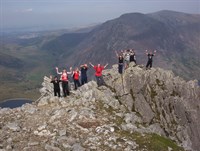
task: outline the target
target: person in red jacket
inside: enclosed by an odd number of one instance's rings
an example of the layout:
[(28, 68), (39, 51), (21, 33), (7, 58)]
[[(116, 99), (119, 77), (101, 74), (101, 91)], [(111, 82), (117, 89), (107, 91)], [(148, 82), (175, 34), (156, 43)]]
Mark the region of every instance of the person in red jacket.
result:
[(67, 72), (65, 68), (63, 71), (64, 72), (60, 72), (59, 73), (58, 68), (57, 66), (56, 69), (57, 74), (60, 74), (61, 76), (62, 85), (64, 97), (67, 97), (65, 96), (69, 95), (69, 91), (68, 80), (68, 74), (71, 74), (72, 72), (72, 67), (70, 67), (70, 72)]
[(91, 62), (90, 65), (94, 68), (95, 72), (96, 79), (97, 81), (97, 85), (100, 86), (104, 84), (104, 79), (103, 81), (102, 73), (103, 69), (107, 67), (108, 64), (104, 65), (106, 66), (102, 66), (99, 64), (96, 66), (94, 66)]
[(76, 88), (81, 86), (79, 81), (80, 73), (79, 68), (76, 68), (73, 72), (72, 76), (74, 81), (75, 89), (76, 90), (78, 89)]

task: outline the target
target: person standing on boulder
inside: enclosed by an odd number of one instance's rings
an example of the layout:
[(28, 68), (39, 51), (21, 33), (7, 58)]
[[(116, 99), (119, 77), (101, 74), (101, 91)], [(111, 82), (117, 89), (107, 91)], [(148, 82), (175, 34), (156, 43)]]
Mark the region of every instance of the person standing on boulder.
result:
[(130, 60), (130, 50), (128, 49), (126, 50), (125, 50), (124, 54), (123, 58), (124, 56), (125, 64), (125, 68), (126, 70), (129, 66)]
[(132, 48), (130, 51), (130, 62), (135, 62), (136, 65), (136, 57), (135, 52)]
[(53, 86), (54, 90), (54, 96), (57, 96), (57, 93), (59, 98), (60, 96), (60, 88), (59, 83), (62, 81), (57, 79), (59, 78), (56, 76), (55, 75), (54, 80), (52, 76), (50, 76), (51, 82), (52, 83), (53, 83), (54, 88)]
[(61, 75), (62, 86), (64, 97), (65, 97), (70, 94), (69, 93), (68, 78), (68, 74), (72, 74), (72, 67), (70, 67), (70, 72), (67, 72), (66, 69), (63, 69), (63, 72), (59, 72), (58, 69), (58, 67), (56, 67), (56, 70), (57, 74)]
[(146, 71), (150, 65), (150, 68), (149, 69), (153, 68), (152, 67), (153, 59), (153, 55), (154, 57), (156, 53), (156, 49), (154, 52), (154, 55), (152, 51), (151, 50), (149, 54), (147, 50), (146, 51), (146, 55), (148, 56), (148, 60), (146, 66)]
[(115, 51), (116, 55), (118, 58), (118, 71), (121, 75), (123, 72), (124, 61), (123, 54), (118, 54), (117, 51)]
[(97, 81), (97, 85), (100, 86), (104, 84), (104, 79), (103, 81), (102, 73), (103, 69), (105, 69), (107, 67), (108, 63), (104, 66), (102, 66), (99, 64), (96, 66), (95, 66), (90, 62), (89, 64), (94, 68), (95, 72), (96, 79)]
[(76, 91), (78, 86), (79, 88), (81, 86), (79, 80), (80, 75), (80, 71), (79, 71), (78, 67), (73, 71), (72, 75), (74, 82), (75, 89)]
[(82, 65), (80, 66), (81, 68), (81, 83), (83, 86), (86, 82), (87, 84), (87, 72), (88, 68), (87, 64)]

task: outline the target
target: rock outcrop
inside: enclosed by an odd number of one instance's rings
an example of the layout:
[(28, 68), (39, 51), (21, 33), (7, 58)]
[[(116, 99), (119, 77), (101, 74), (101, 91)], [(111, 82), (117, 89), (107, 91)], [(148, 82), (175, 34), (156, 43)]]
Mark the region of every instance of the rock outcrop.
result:
[[(200, 131), (199, 127), (200, 123), (200, 90), (197, 80), (187, 82), (179, 77), (175, 77), (171, 71), (167, 71), (160, 68), (153, 68), (150, 70), (144, 71), (141, 67), (131, 64), (132, 67), (128, 68), (122, 76), (117, 73), (117, 65), (113, 66), (113, 69), (107, 70), (104, 72), (106, 84), (114, 91), (118, 98), (121, 103), (127, 106), (128, 110), (139, 114), (142, 119), (143, 124), (149, 127), (153, 127), (153, 131), (161, 134), (171, 138), (181, 144), (185, 149), (192, 150), (198, 150), (200, 147)], [(154, 127), (155, 123), (157, 127)]]
[(11, 109), (0, 109), (0, 151), (14, 150), (19, 151), (25, 150), (38, 151), (42, 150), (53, 151), (60, 151), (64, 150), (81, 151), (97, 150), (130, 151), (134, 150), (141, 151), (172, 151), (176, 151), (191, 150), (195, 151), (199, 150), (200, 134), (198, 127), (200, 119), (199, 113), (200, 89), (195, 80), (186, 82), (180, 78), (174, 76), (172, 72), (157, 68), (147, 71), (137, 66), (132, 65), (125, 71), (123, 75), (118, 74), (116, 64), (113, 68), (104, 71), (105, 86), (97, 87), (96, 82), (92, 81), (82, 86), (75, 91), (71, 91), (70, 97), (62, 98), (54, 97), (52, 93), (52, 86), (47, 77), (44, 78), (43, 87), (41, 90), (41, 98), (32, 104), (26, 104), (19, 108)]

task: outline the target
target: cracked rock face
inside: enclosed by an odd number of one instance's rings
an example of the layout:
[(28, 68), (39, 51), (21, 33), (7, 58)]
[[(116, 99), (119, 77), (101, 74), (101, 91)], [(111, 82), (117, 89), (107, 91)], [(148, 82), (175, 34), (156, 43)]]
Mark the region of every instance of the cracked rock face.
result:
[[(122, 76), (117, 73), (117, 68), (115, 67), (111, 69), (104, 72), (104, 78), (107, 85), (116, 93), (117, 97), (121, 103), (128, 107), (129, 111), (133, 111), (141, 115), (143, 121), (147, 126), (151, 126), (156, 123), (158, 123), (165, 133), (165, 135), (175, 140), (183, 145), (186, 149), (193, 150), (198, 150), (200, 147), (200, 127), (199, 129), (200, 121), (200, 89), (196, 80), (187, 82), (179, 77), (175, 77), (171, 71), (167, 71), (159, 68), (152, 68), (152, 70), (148, 70), (146, 71), (136, 65), (135, 67), (131, 67), (126, 70)], [(133, 98), (127, 97), (123, 97), (124, 94), (131, 96)], [(134, 64), (129, 65), (134, 66)]]
[(104, 75), (106, 86), (97, 87), (96, 82), (92, 81), (82, 86), (75, 91), (71, 91), (70, 97), (62, 98), (53, 97), (52, 85), (47, 77), (44, 78), (43, 87), (41, 90), (41, 97), (38, 101), (31, 104), (26, 104), (21, 107), (13, 109), (0, 109), (0, 150), (35, 151), (45, 150), (50, 151), (63, 151), (67, 150), (80, 151), (101, 150), (130, 151), (134, 150), (141, 151), (155, 150), (153, 151), (168, 150), (178, 151), (189, 150), (198, 150), (199, 146), (199, 130), (197, 126), (199, 125), (199, 88), (194, 81), (186, 82), (180, 78), (174, 76), (172, 72), (163, 70), (158, 68), (146, 71), (138, 67), (129, 67), (122, 76), (118, 74), (116, 66), (112, 69), (105, 70)]

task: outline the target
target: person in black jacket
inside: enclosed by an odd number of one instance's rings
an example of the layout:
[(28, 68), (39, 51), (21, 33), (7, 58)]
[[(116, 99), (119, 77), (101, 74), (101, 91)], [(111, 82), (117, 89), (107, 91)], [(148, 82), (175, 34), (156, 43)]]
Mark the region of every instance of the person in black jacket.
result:
[(50, 76), (51, 82), (52, 84), (53, 82), (54, 90), (54, 96), (57, 96), (57, 93), (59, 98), (60, 96), (60, 88), (59, 83), (62, 81), (57, 79), (59, 78), (56, 76), (55, 76), (53, 80), (52, 76)]
[(134, 50), (132, 48), (130, 51), (130, 62), (135, 62), (136, 65), (136, 55)]
[(116, 50), (115, 52), (118, 59), (118, 71), (121, 75), (123, 73), (124, 59), (123, 54), (118, 54)]
[(151, 69), (153, 61), (153, 56), (155, 56), (156, 52), (156, 50), (155, 50), (153, 55), (152, 51), (151, 50), (149, 54), (147, 50), (146, 51), (146, 55), (148, 56), (148, 60), (146, 66), (146, 71), (150, 65), (150, 68), (148, 69)]

